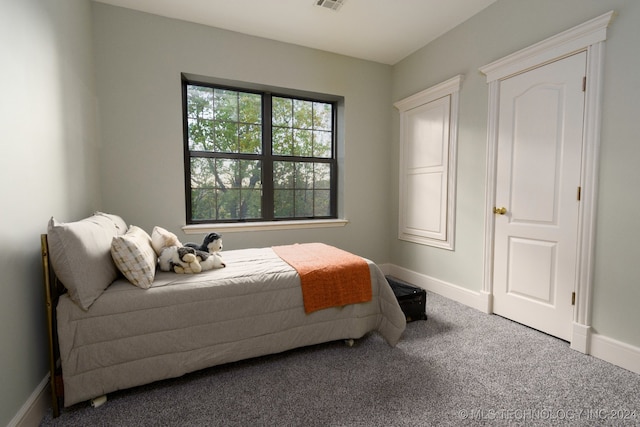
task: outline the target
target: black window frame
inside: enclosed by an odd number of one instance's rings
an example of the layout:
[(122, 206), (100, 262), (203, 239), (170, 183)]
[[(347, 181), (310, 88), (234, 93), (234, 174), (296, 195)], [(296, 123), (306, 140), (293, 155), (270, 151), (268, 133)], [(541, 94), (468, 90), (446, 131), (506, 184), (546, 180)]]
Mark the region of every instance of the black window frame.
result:
[[(280, 88), (267, 87), (255, 84), (191, 76), (183, 73), (181, 77), (182, 103), (185, 205), (186, 221), (187, 225), (231, 223), (297, 221), (338, 219), (338, 109), (341, 98), (337, 96)], [(262, 154), (236, 153), (227, 153), (191, 150), (189, 144), (188, 102), (187, 89), (190, 85), (262, 95)], [(191, 176), (191, 161), (193, 157), (256, 160), (262, 161), (261, 175), (262, 185), (261, 212), (262, 216), (258, 218), (220, 219), (193, 219)], [(330, 157), (319, 157), (284, 155), (277, 155), (272, 153), (272, 101), (273, 97), (329, 104), (332, 106), (331, 142)], [(279, 161), (289, 161), (304, 163), (324, 163), (330, 166), (330, 176), (329, 215), (315, 216), (297, 216), (275, 217), (273, 174), (273, 163)]]

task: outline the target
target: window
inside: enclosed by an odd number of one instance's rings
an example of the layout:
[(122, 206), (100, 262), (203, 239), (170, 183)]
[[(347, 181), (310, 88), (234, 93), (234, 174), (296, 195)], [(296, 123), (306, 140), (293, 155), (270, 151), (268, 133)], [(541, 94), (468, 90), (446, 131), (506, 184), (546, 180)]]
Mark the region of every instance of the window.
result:
[(317, 98), (221, 85), (193, 81), (183, 76), (183, 104), (186, 199), (187, 223), (264, 221), (337, 218), (336, 101), (321, 97)]

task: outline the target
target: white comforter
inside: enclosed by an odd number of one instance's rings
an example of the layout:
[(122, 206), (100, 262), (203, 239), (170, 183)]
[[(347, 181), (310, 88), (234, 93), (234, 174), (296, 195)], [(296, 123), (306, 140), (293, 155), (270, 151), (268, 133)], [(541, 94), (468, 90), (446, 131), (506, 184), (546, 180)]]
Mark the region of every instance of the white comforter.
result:
[(340, 339), (359, 338), (371, 331), (378, 331), (392, 347), (397, 343), (405, 327), (405, 318), (383, 274), (375, 264), (369, 261), (372, 283), (373, 298), (370, 302), (322, 310), (306, 315), (304, 309), (298, 273), (268, 248), (224, 251), (225, 268), (194, 275), (181, 275), (159, 272), (152, 287), (147, 290), (137, 288), (124, 279), (114, 282), (85, 313), (65, 296), (61, 297), (57, 308), (59, 341), (65, 392), (64, 406), (97, 397), (116, 390), (140, 385), (220, 364)]

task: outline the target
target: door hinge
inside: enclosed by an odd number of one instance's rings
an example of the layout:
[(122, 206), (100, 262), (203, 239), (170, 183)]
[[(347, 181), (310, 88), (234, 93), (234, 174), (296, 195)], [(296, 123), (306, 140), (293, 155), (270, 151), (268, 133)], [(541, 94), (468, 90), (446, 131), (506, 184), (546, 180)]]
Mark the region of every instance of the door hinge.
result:
[(577, 191), (577, 200), (580, 201), (581, 199), (581, 186), (578, 186)]
[(576, 297), (576, 293), (574, 292), (572, 292), (571, 301), (571, 305), (575, 305)]
[(585, 92), (586, 92), (586, 80), (587, 80), (586, 76), (583, 77), (582, 86), (582, 91)]

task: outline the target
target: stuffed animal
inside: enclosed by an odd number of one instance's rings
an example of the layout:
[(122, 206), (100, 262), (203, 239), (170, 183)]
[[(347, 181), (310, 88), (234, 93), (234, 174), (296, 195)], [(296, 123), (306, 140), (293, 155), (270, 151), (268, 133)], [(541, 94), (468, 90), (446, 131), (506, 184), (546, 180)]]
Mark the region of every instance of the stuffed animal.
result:
[(205, 236), (201, 245), (194, 243), (187, 243), (183, 246), (191, 247), (198, 250), (210, 253), (220, 252), (223, 248), (222, 241), (222, 236), (217, 233), (213, 232), (206, 235)]
[[(207, 252), (194, 249), (196, 254), (196, 257), (202, 267), (202, 271), (218, 268), (222, 268), (226, 266), (222, 258), (219, 254), (219, 252)], [(188, 247), (189, 250), (194, 248)]]
[(159, 266), (161, 271), (171, 271), (180, 274), (191, 274), (215, 268), (221, 268), (225, 266), (220, 256), (216, 254), (212, 254), (187, 246), (183, 246), (176, 235), (161, 227), (156, 226), (153, 230), (152, 235), (152, 246), (159, 258)]
[(161, 227), (156, 226), (153, 230), (152, 235), (152, 246), (155, 252), (158, 257), (159, 265), (161, 271), (170, 271), (182, 274), (200, 272), (201, 268), (195, 254), (195, 250), (188, 248), (184, 248), (182, 244), (178, 239), (176, 235)]
[(205, 236), (201, 245), (194, 243), (185, 243), (186, 247), (194, 248), (197, 252), (197, 256), (200, 258), (201, 264), (203, 263), (208, 266), (211, 265), (211, 268), (220, 268), (226, 266), (220, 253), (223, 247), (222, 240), (222, 236), (217, 233), (213, 232), (206, 235)]
[(180, 246), (171, 246), (162, 249), (159, 258), (159, 266), (161, 271), (171, 271), (180, 274), (187, 274), (198, 273), (202, 271), (202, 268), (193, 248), (191, 248)]
[(152, 232), (152, 246), (157, 255), (160, 256), (162, 251), (166, 248), (171, 247), (179, 247), (183, 246), (175, 234), (159, 226), (155, 226)]

